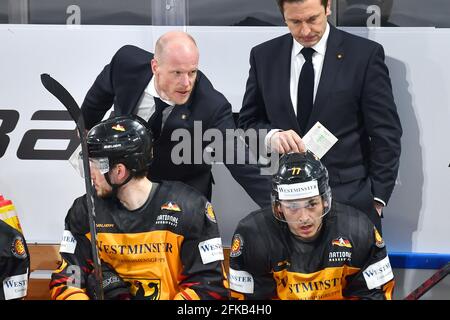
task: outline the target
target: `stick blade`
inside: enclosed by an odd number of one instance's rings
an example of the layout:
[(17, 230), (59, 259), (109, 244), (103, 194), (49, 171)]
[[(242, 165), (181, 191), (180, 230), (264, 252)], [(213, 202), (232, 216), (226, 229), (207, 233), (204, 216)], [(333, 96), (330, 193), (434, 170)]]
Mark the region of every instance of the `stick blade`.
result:
[(44, 87), (65, 106), (71, 116), (76, 123), (79, 123), (81, 112), (79, 107), (75, 100), (69, 92), (56, 80), (49, 75), (44, 73), (45, 74), (41, 74), (41, 81)]
[(418, 287), (405, 297), (403, 300), (417, 300), (430, 290), (450, 273), (450, 262), (447, 262), (442, 268), (435, 272), (432, 276), (427, 279)]

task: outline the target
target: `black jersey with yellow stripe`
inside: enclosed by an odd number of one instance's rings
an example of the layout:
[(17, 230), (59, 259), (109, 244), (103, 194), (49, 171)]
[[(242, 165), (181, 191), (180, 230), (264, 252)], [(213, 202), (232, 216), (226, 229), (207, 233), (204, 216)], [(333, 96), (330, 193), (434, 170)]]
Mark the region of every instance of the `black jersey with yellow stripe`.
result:
[[(99, 253), (101, 260), (110, 264), (128, 286), (133, 298), (153, 300), (166, 299), (221, 299), (227, 297), (223, 267), (223, 250), (216, 219), (211, 204), (202, 195), (192, 188), (180, 182), (166, 181), (159, 184), (154, 184), (148, 200), (141, 208), (130, 212), (115, 198), (103, 199), (95, 198), (97, 236)], [(86, 279), (93, 269), (91, 252), (89, 227), (85, 197), (76, 199), (68, 213), (61, 248), (63, 263), (52, 275), (51, 291), (53, 299), (86, 299)], [(76, 273), (80, 274), (79, 279), (73, 279)], [(76, 287), (72, 284), (77, 280)]]
[(275, 219), (270, 208), (260, 210), (252, 213), (240, 221), (234, 234), (230, 254), (230, 271), (229, 280), (232, 298), (241, 299), (325, 300), (330, 299), (391, 299), (394, 284), (392, 271), (384, 242), (380, 235), (365, 214), (347, 205), (333, 202), (331, 210), (324, 218), (320, 235), (314, 241), (306, 242), (295, 237), (289, 230), (287, 224)]
[(17, 230), (2, 220), (0, 220), (0, 300), (20, 299), (26, 296), (29, 278), (30, 258), (26, 243), (22, 233)]

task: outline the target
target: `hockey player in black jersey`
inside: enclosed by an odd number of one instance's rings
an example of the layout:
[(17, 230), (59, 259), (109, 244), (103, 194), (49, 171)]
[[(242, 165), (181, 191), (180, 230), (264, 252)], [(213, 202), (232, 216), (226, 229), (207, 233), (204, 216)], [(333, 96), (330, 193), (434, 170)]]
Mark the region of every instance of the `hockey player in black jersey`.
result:
[(328, 171), (310, 151), (305, 153), (293, 153), (284, 155), (280, 160), (278, 172), (273, 176), (272, 201), (272, 208), (263, 209), (253, 212), (240, 221), (234, 234), (230, 254), (230, 269), (229, 280), (232, 299), (281, 299), (285, 300), (366, 299), (391, 299), (394, 285), (393, 275), (384, 241), (370, 220), (355, 208), (333, 201), (328, 181)]
[[(106, 299), (146, 299), (150, 300), (169, 299), (227, 299), (227, 292), (224, 286), (223, 249), (215, 215), (211, 205), (204, 196), (189, 186), (176, 181), (155, 183), (146, 178), (147, 169), (152, 159), (152, 137), (145, 121), (136, 116), (123, 116), (103, 121), (92, 128), (87, 137), (92, 181), (97, 194), (94, 198), (99, 255), (102, 261), (104, 295)], [(61, 246), (62, 264), (52, 275), (50, 286), (52, 299), (91, 299), (92, 275), (93, 268), (89, 232), (88, 213), (85, 196), (76, 199), (65, 218), (65, 229)]]
[(27, 245), (21, 231), (7, 223), (8, 218), (4, 220), (0, 219), (0, 300), (22, 299), (26, 296), (29, 278), (30, 258)]

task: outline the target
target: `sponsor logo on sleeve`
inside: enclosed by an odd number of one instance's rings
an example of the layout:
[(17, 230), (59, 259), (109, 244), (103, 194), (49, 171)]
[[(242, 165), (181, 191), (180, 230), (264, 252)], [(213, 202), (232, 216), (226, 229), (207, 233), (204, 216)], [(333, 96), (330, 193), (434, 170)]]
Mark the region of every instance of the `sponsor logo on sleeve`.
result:
[(307, 182), (285, 185), (278, 185), (277, 187), (280, 200), (291, 200), (303, 198), (311, 197), (319, 195), (319, 190), (317, 181), (311, 181)]
[(77, 241), (73, 235), (69, 230), (64, 230), (62, 239), (59, 252), (62, 253), (67, 253), (74, 254), (76, 248), (77, 242)]
[(215, 238), (200, 242), (198, 246), (201, 257), (203, 264), (207, 264), (214, 261), (224, 260), (222, 243), (221, 238)]
[(382, 260), (377, 262), (371, 265), (364, 270), (363, 273), (367, 286), (369, 290), (376, 288), (384, 284), (393, 279), (393, 274), (388, 256), (387, 256)]
[(214, 223), (216, 223), (216, 219), (214, 211), (211, 203), (209, 202), (207, 202), (205, 208), (205, 213), (208, 219)]
[(245, 271), (231, 269), (230, 267), (229, 272), (229, 279), (230, 289), (231, 289), (235, 291), (243, 293), (252, 294), (254, 291), (254, 282), (253, 278), (251, 274)]
[(27, 253), (26, 253), (24, 241), (20, 236), (16, 236), (13, 241), (11, 247), (11, 251), (14, 256), (19, 259), (24, 259), (27, 257)]
[(6, 300), (22, 298), (23, 297), (27, 294), (28, 276), (28, 270), (27, 273), (6, 278), (3, 281), (3, 287), (4, 295)]
[(236, 234), (233, 236), (232, 243), (230, 253), (230, 257), (234, 257), (233, 258), (240, 256), (242, 253), (242, 251), (244, 243), (242, 236), (240, 234)]

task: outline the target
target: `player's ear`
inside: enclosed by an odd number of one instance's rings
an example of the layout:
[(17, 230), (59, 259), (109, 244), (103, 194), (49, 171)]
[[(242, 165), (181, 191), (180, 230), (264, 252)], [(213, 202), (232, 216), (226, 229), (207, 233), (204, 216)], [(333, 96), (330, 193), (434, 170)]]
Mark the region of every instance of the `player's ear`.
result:
[(272, 209), (275, 216), (280, 219), (283, 219), (284, 216), (283, 213), (281, 209), (281, 205), (279, 201), (273, 201), (272, 205)]
[(153, 74), (157, 73), (158, 69), (158, 61), (154, 58), (153, 58), (150, 63), (152, 72)]
[(118, 163), (114, 165), (113, 169), (117, 175), (118, 179), (121, 180), (125, 180), (128, 176), (129, 175), (129, 171), (125, 165), (121, 163)]

